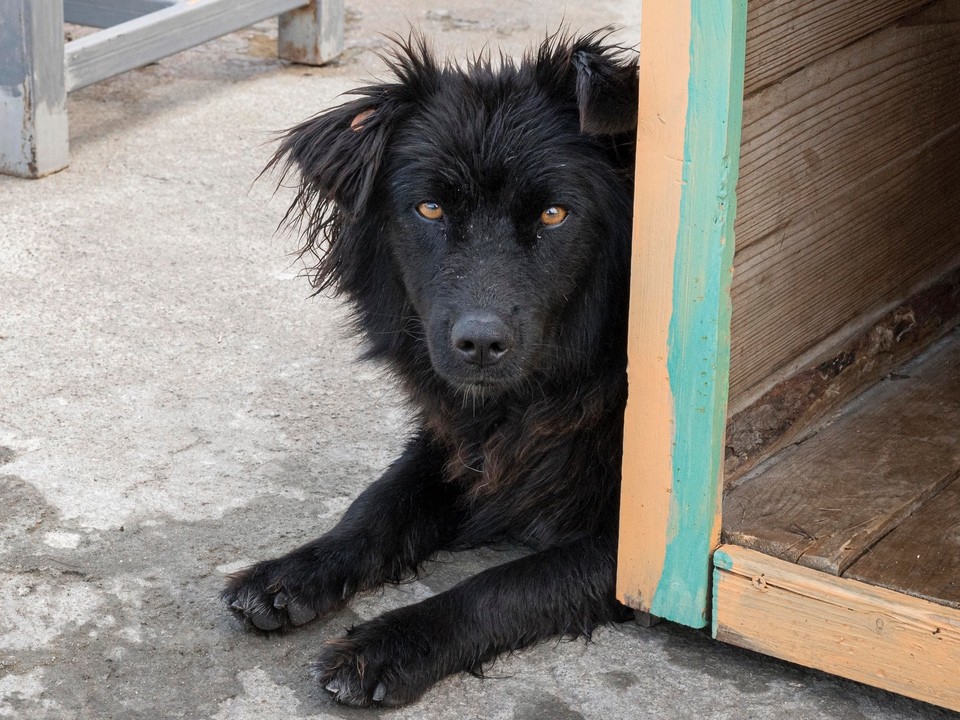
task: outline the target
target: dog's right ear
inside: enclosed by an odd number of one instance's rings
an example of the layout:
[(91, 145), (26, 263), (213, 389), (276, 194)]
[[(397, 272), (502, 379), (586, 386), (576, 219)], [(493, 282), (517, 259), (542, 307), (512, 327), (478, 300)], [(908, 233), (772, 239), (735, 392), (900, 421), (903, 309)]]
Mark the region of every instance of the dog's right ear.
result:
[[(396, 119), (396, 104), (387, 101), (377, 102), (377, 97), (372, 94), (324, 112), (288, 130), (267, 169), (282, 167), (284, 177), (293, 169), (301, 176), (298, 202), (303, 208), (312, 203), (335, 203), (340, 211), (353, 214), (363, 208), (372, 192), (385, 148)], [(385, 85), (382, 96), (388, 94)]]
[(266, 169), (282, 168), (284, 178), (294, 168), (300, 175), (300, 186), (296, 203), (302, 213), (314, 203), (325, 205), (334, 203), (338, 211), (352, 216), (361, 213), (373, 190), (391, 135), (413, 106), (433, 91), (440, 71), (423, 37), (415, 34), (404, 40), (398, 39), (383, 57), (395, 76), (396, 82), (366, 86), (353, 92), (360, 98), (321, 113), (287, 131), (278, 150)]

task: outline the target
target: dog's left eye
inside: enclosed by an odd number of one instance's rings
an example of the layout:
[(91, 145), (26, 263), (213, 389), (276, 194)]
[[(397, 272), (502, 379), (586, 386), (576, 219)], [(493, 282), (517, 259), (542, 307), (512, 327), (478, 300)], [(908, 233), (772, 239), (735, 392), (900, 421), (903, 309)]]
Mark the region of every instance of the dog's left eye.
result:
[(438, 220), (442, 218), (444, 214), (440, 205), (434, 202), (424, 202), (417, 205), (416, 209), (419, 214), (426, 219), (431, 220)]
[(558, 225), (564, 221), (568, 214), (567, 209), (561, 206), (549, 206), (540, 214), (540, 221), (543, 225), (552, 226)]

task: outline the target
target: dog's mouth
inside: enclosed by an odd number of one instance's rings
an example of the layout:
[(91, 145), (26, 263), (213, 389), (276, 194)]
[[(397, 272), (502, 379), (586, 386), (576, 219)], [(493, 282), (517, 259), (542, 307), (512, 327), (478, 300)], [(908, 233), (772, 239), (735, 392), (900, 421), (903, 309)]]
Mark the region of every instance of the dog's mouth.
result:
[(451, 383), (457, 395), (462, 399), (464, 407), (476, 407), (500, 396), (510, 387), (510, 383), (500, 380), (484, 380), (462, 381)]

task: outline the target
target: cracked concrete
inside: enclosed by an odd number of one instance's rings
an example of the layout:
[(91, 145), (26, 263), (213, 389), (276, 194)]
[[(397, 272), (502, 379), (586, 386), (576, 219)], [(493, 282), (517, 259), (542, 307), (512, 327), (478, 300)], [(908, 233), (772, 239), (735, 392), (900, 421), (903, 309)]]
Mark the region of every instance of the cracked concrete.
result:
[(0, 180), (0, 717), (60, 720), (114, 718), (436, 718), (530, 720), (649, 718), (829, 718), (887, 720), (958, 717), (922, 704), (712, 642), (704, 634), (666, 624), (647, 630), (633, 625), (600, 630), (592, 642), (548, 643), (495, 664), (487, 678), (449, 677), (414, 707), (385, 712), (338, 708), (310, 681), (306, 668), (319, 643), (355, 621), (428, 595), (517, 552), (490, 550), (442, 557), (421, 580), (363, 598), (342, 613), (281, 638), (246, 634), (217, 602), (224, 575), (253, 560), (273, 555), (329, 528), (354, 496), (392, 459), (407, 428), (401, 399), (377, 367), (355, 364), (357, 346), (343, 330), (344, 308), (336, 299), (312, 298), (291, 252), (295, 240), (274, 233), (290, 193), (255, 180), (270, 152), (273, 133), (336, 101), (340, 93), (384, 71), (374, 52), (387, 34), (416, 24), (447, 54), (461, 56), (488, 44), (518, 53), (562, 23), (589, 29), (615, 23), (624, 42), (638, 42), (636, 3), (606, 0), (565, 8), (524, 0), (481, 7), (459, 0), (437, 7), (422, 0), (349, 2), (346, 54), (328, 69), (285, 65), (274, 58), (275, 22), (263, 24), (70, 95), (71, 167), (42, 181)]

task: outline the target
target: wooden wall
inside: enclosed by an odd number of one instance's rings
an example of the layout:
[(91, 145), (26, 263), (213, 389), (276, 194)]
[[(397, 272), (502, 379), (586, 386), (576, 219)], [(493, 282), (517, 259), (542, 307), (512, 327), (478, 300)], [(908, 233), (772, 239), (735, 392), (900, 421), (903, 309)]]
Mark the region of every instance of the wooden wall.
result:
[(745, 87), (734, 266), (729, 409), (731, 416), (799, 368), (824, 356), (906, 297), (928, 285), (960, 263), (960, 59), (960, 0), (750, 0), (748, 8)]

